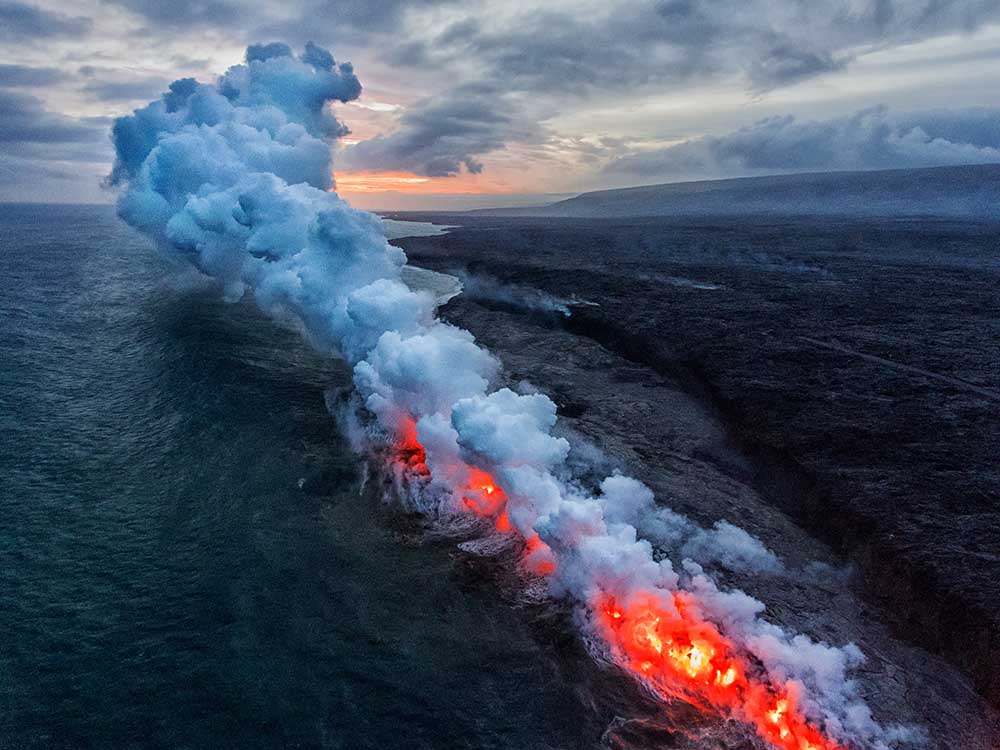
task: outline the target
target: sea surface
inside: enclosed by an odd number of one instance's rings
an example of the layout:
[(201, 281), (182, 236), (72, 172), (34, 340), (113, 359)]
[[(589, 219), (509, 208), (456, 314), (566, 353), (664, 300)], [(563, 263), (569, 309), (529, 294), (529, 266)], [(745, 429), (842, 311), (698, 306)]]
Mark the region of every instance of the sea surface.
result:
[(344, 366), (310, 352), (295, 335), (264, 319), (248, 301), (225, 305), (212, 287), (159, 258), (148, 242), (119, 223), (109, 207), (3, 205), (0, 216), (0, 748), (73, 748), (578, 748), (596, 740), (584, 696), (558, 674), (558, 659), (525, 614), (454, 554), (453, 542), (414, 542), (398, 509), (387, 506), (325, 408), (324, 392), (350, 384)]

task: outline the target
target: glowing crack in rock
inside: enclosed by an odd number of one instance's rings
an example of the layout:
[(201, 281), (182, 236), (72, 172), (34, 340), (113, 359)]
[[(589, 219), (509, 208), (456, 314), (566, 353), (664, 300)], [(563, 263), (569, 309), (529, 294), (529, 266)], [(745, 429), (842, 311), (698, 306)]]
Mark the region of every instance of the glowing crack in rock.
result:
[(897, 736), (877, 726), (847, 673), (862, 660), (856, 647), (835, 648), (786, 632), (762, 617), (764, 605), (739, 591), (722, 591), (702, 569), (687, 560), (678, 568), (636, 530), (647, 519), (670, 511), (655, 505), (652, 492), (638, 481), (618, 474), (605, 478), (597, 492), (567, 480), (570, 443), (553, 434), (557, 408), (547, 396), (496, 389), (500, 364), (467, 332), (437, 319), (434, 295), (408, 288), (401, 277), (406, 255), (387, 241), (379, 218), (352, 208), (333, 192), (330, 140), (348, 132), (332, 114), (329, 102), (356, 100), (362, 89), (352, 67), (310, 43), (298, 57), (284, 44), (251, 45), (244, 60), (210, 84), (188, 79), (176, 80), (162, 98), (114, 122), (113, 136), (117, 157), (109, 182), (120, 189), (118, 215), (155, 241), (161, 250), (217, 280), (227, 300), (251, 293), (262, 311), (298, 327), (313, 346), (350, 362), (359, 399), (377, 427), (369, 437), (391, 445), (395, 475), (437, 514), (474, 514), (493, 532), (520, 540), (523, 569), (545, 581), (551, 595), (575, 602), (588, 635), (598, 637), (609, 657), (654, 691), (748, 723), (772, 746), (786, 750), (890, 747)]

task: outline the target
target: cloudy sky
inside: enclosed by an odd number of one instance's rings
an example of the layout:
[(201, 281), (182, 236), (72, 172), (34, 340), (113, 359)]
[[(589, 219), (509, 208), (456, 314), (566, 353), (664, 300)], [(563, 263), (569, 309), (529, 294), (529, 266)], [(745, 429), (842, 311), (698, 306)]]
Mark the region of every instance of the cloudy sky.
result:
[(49, 0), (25, 3), (0, 0), (0, 200), (110, 201), (100, 183), (112, 160), (107, 132), (112, 119), (156, 97), (172, 79), (191, 76), (207, 81), (241, 59), (248, 43), (281, 40), (300, 48), (309, 39), (331, 49), (339, 61), (352, 61), (365, 89), (362, 96), (336, 113), (353, 131), (336, 147), (339, 191), (364, 207), (462, 207), (538, 201), (536, 196), (667, 181), (806, 170), (863, 169), (1000, 161), (1000, 103), (994, 94), (1000, 75), (1000, 0), (554, 0), (545, 3), (414, 0), (284, 0), (272, 3), (231, 0)]

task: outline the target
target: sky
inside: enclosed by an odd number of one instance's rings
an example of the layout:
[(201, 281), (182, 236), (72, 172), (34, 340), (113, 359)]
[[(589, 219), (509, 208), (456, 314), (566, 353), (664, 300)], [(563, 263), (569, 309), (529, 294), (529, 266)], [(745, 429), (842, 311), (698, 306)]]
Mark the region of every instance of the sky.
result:
[(444, 0), (285, 0), (271, 3), (218, 0), (52, 0), (23, 3), (0, 0), (0, 201), (110, 202), (115, 196), (101, 184), (113, 158), (108, 134), (113, 119), (159, 96), (173, 79), (191, 76), (207, 82), (243, 59), (248, 44), (281, 40), (299, 49), (311, 40), (331, 50), (339, 62), (351, 61), (364, 89), (360, 98), (335, 109), (351, 132), (334, 145), (337, 190), (354, 205), (372, 209), (449, 209), (536, 204), (589, 190), (685, 180), (803, 171), (897, 168), (1000, 161), (1000, 103), (994, 94), (1000, 75), (1000, 0), (554, 0), (545, 3)]

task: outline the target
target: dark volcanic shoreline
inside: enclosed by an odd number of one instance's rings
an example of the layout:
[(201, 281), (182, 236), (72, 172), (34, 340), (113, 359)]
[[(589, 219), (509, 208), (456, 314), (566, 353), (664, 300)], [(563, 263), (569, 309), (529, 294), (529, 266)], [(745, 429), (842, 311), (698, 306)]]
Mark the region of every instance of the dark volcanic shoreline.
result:
[[(935, 221), (837, 221), (587, 220), (520, 219), (420, 215), (463, 227), (446, 236), (400, 240), (414, 263), (442, 271), (466, 270), (508, 290), (532, 287), (559, 298), (597, 303), (572, 307), (572, 317), (550, 316), (546, 323), (599, 343), (615, 354), (679, 383), (723, 421), (730, 439), (749, 460), (750, 481), (766, 500), (858, 565), (864, 598), (886, 615), (898, 636), (946, 657), (963, 670), (994, 705), (1000, 703), (1000, 555), (1000, 482), (994, 454), (1000, 442), (1000, 403), (989, 395), (998, 391), (1000, 317), (998, 227)], [(466, 326), (468, 312), (444, 310)], [(483, 300), (486, 308), (518, 303)]]

